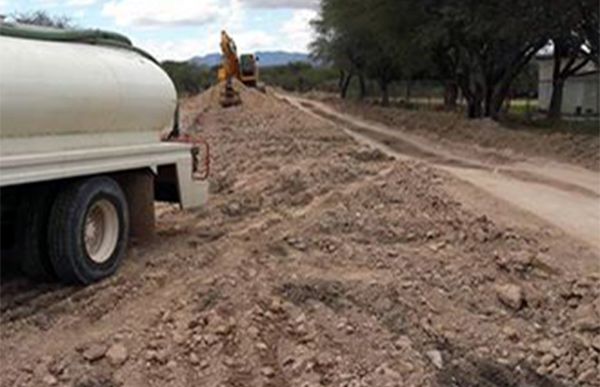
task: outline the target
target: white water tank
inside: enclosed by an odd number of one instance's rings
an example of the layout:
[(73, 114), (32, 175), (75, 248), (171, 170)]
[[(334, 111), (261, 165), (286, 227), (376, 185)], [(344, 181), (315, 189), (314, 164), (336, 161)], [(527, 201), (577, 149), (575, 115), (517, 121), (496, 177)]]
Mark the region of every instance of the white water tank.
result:
[(0, 137), (2, 141), (2, 154), (18, 154), (24, 152), (125, 145), (156, 142), (160, 141), (160, 132), (172, 127), (177, 101), (177, 95), (172, 81), (159, 65), (143, 55), (127, 48), (75, 42), (65, 42), (5, 36), (0, 36)]

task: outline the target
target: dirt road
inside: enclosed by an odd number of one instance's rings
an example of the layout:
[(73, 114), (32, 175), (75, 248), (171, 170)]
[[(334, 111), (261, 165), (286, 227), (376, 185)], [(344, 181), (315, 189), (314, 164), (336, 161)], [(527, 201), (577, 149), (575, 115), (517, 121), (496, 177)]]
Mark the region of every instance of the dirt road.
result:
[[(500, 208), (501, 201), (430, 163), (415, 160), (447, 158), (437, 166), (479, 171), (438, 152), (416, 157), (403, 150), (415, 147), (404, 140), (387, 146), (407, 159), (396, 160), (347, 136), (337, 124), (317, 118), (276, 97), (239, 86), (243, 105), (228, 109), (219, 107), (220, 85), (182, 103), (182, 126), (191, 135), (208, 140), (213, 149), (210, 203), (201, 210), (183, 213), (165, 204), (157, 205), (158, 232), (153, 242), (132, 245), (117, 276), (85, 288), (30, 282), (15, 272), (3, 271), (0, 286), (0, 387), (196, 387), (322, 387), (451, 387), (600, 387), (600, 272), (578, 264), (598, 262), (595, 251), (543, 222), (533, 223), (530, 213)], [(352, 127), (351, 135), (371, 139), (378, 132)], [(586, 195), (577, 181), (568, 182)]]
[(338, 111), (323, 103), (291, 96), (283, 97), (301, 110), (343, 127), (351, 135), (361, 141), (377, 147), (388, 154), (403, 160), (412, 159), (427, 161), (478, 187), (510, 204), (515, 205), (541, 218), (600, 251), (600, 173), (580, 167), (542, 160), (517, 161), (509, 164), (505, 159), (501, 165), (465, 157), (433, 144), (427, 140), (380, 124), (366, 121)]

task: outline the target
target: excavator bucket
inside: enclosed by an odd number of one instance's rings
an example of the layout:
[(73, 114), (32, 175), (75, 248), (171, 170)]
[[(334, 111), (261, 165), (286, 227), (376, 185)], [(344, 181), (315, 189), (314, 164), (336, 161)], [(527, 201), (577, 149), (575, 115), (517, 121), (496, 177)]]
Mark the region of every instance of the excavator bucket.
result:
[(225, 87), (221, 95), (220, 104), (222, 107), (226, 108), (239, 105), (242, 103), (239, 93), (234, 89), (233, 84), (231, 79), (228, 79), (225, 84)]

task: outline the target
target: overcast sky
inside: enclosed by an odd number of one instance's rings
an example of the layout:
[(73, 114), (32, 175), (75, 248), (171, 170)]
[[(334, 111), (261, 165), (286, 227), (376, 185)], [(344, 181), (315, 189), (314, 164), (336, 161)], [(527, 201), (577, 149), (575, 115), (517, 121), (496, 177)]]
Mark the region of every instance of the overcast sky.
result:
[(307, 46), (311, 39), (311, 30), (308, 22), (316, 16), (319, 0), (0, 0), (0, 14), (10, 15), (15, 12), (25, 12), (37, 10), (46, 10), (49, 14), (67, 16), (79, 27), (108, 29), (123, 33), (130, 37), (136, 45), (147, 50), (161, 60), (167, 59), (184, 60), (196, 56), (219, 51), (219, 34), (222, 29), (226, 29), (237, 43), (240, 52), (252, 52), (264, 50), (279, 50), (307, 52)]

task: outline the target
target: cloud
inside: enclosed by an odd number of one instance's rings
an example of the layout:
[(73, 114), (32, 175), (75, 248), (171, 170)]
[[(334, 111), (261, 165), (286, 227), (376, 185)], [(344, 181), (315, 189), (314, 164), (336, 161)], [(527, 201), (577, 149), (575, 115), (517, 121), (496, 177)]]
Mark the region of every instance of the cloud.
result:
[[(154, 56), (159, 60), (170, 60), (183, 61), (206, 52), (217, 52), (219, 40), (216, 40), (210, 42), (206, 39), (193, 39), (176, 40), (139, 40), (133, 41), (137, 46), (145, 50)], [(218, 39), (218, 35), (212, 37)]]
[(74, 19), (79, 20), (83, 19), (87, 14), (87, 12), (83, 9), (76, 10), (78, 11), (73, 12), (72, 16)]
[(53, 8), (58, 7), (62, 4), (61, 1), (57, 0), (37, 0), (34, 4), (36, 7), (44, 9), (45, 8)]
[[(111, 0), (104, 4), (102, 14), (113, 19), (113, 23), (119, 26), (131, 28), (131, 35), (135, 44), (145, 49), (161, 60), (187, 60), (194, 56), (219, 52), (220, 32), (223, 28), (234, 38), (241, 54), (267, 50), (281, 50), (306, 52), (308, 44), (312, 38), (312, 32), (309, 21), (317, 15), (316, 10), (304, 8), (315, 1), (304, 1), (231, 0)], [(273, 8), (298, 7), (285, 12), (286, 18), (275, 23), (255, 23), (257, 16), (271, 17), (273, 13), (255, 8), (268, 6)], [(198, 27), (162, 33), (167, 27), (191, 27)], [(147, 33), (147, 27), (152, 28), (151, 33)]]
[[(149, 52), (159, 60), (173, 60), (180, 61), (187, 60), (195, 56), (199, 56), (211, 53), (220, 53), (219, 42), (220, 44), (220, 30), (215, 29), (200, 38), (196, 37), (192, 38), (159, 40), (155, 39), (142, 39), (133, 41), (135, 45)], [(247, 30), (243, 32), (233, 30), (232, 35), (235, 40), (240, 54), (243, 53), (253, 53), (259, 51), (273, 49), (277, 42), (276, 37), (263, 31), (257, 30)]]
[(65, 3), (69, 6), (74, 7), (85, 7), (90, 6), (96, 3), (98, 1), (96, 0), (69, 0)]
[(97, 3), (99, 0), (37, 0), (29, 2), (24, 1), (20, 3), (16, 1), (0, 0), (0, 12), (6, 11), (9, 6), (13, 9), (35, 10), (40, 9), (50, 9), (54, 10), (57, 8), (81, 8), (88, 7)]
[(176, 4), (173, 0), (112, 0), (104, 5), (102, 11), (102, 15), (114, 18), (116, 24), (122, 26), (196, 26), (205, 25), (213, 22), (226, 14), (228, 7), (222, 5), (218, 0), (177, 0)]
[(291, 43), (285, 48), (288, 50), (304, 52), (308, 52), (308, 46), (313, 38), (313, 31), (309, 23), (313, 19), (317, 16), (317, 12), (312, 10), (305, 9), (294, 11), (292, 17), (281, 26), (281, 33), (282, 37), (285, 41)]
[(273, 47), (277, 42), (277, 38), (274, 34), (270, 34), (264, 31), (256, 30), (249, 30), (251, 31), (246, 31), (234, 34), (237, 36), (235, 40), (240, 54), (247, 53), (252, 53), (263, 50), (267, 50)]
[(282, 8), (295, 9), (318, 9), (320, 1), (318, 0), (242, 0), (243, 3), (249, 7), (253, 8), (257, 8), (272, 9), (277, 8), (284, 9)]

